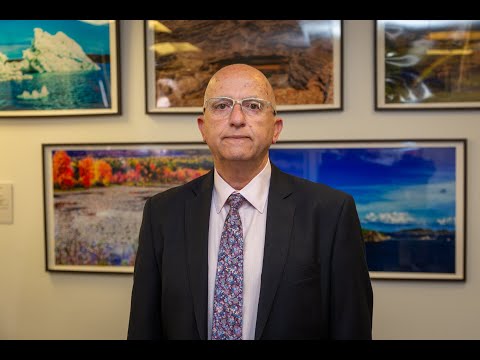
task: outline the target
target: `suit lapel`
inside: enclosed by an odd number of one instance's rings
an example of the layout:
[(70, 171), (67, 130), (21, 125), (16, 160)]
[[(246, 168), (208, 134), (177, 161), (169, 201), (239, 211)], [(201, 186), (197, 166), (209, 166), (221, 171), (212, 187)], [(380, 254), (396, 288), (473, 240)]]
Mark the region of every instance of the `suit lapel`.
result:
[(282, 276), (290, 241), (295, 209), (295, 204), (289, 196), (292, 192), (292, 186), (288, 177), (272, 164), (272, 169), (271, 182), (269, 191), (265, 241), (263, 267), (261, 278), (261, 285), (258, 309), (255, 335), (255, 339), (260, 339), (269, 315), (275, 294)]
[(210, 172), (202, 182), (198, 183), (197, 187), (193, 188), (194, 197), (186, 201), (185, 212), (185, 225), (187, 260), (187, 264), (191, 291), (193, 298), (194, 309), (199, 336), (203, 340), (207, 339), (207, 326), (208, 272), (208, 239), (209, 223), (211, 200), (213, 185), (213, 172)]

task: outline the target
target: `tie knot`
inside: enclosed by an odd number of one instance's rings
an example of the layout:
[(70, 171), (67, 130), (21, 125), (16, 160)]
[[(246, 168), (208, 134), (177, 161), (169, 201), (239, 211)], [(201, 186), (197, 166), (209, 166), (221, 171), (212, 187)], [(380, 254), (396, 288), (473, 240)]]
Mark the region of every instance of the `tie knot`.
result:
[(238, 211), (238, 210), (245, 201), (245, 198), (239, 193), (232, 193), (229, 197), (226, 202), (230, 207), (230, 208)]

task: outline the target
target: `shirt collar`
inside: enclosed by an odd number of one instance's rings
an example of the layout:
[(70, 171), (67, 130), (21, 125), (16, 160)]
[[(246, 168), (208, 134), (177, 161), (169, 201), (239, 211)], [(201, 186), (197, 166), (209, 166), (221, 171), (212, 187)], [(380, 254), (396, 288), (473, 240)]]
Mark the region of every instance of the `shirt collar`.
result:
[(266, 164), (262, 171), (258, 174), (243, 188), (239, 192), (232, 187), (220, 176), (215, 167), (214, 172), (214, 194), (213, 199), (217, 214), (220, 212), (229, 196), (234, 192), (238, 192), (254, 207), (261, 213), (264, 212), (268, 195), (271, 175), (271, 165), (269, 159), (268, 159)]

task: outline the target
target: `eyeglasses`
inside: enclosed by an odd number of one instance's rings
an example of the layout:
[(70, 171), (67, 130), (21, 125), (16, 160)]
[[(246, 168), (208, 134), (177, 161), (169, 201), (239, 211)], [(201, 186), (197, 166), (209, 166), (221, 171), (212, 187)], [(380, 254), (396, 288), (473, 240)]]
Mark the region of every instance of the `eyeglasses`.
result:
[(270, 106), (273, 110), (273, 114), (276, 115), (276, 110), (269, 101), (263, 99), (255, 98), (251, 97), (238, 100), (227, 97), (215, 97), (209, 99), (205, 101), (204, 106), (204, 113), (207, 109), (214, 117), (221, 118), (225, 118), (229, 116), (233, 110), (235, 104), (239, 104), (243, 112), (246, 116), (255, 117), (261, 116), (266, 113), (267, 110)]

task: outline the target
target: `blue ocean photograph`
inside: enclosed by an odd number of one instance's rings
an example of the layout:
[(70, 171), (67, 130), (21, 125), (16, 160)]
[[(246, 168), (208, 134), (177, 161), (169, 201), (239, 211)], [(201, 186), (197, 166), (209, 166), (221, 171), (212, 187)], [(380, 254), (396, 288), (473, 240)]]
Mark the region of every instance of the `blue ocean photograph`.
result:
[(110, 114), (118, 112), (117, 57), (116, 39), (118, 30), (116, 22), (111, 20), (0, 20), (0, 116), (44, 116), (67, 115)]
[(323, 183), (352, 195), (355, 200), (365, 243), (368, 266), (373, 278), (455, 279), (460, 280), (464, 278), (464, 166), (463, 161), (464, 141), (426, 142), (370, 142), (323, 143), (294, 145), (280, 144), (270, 150), (270, 160), (285, 172), (316, 182)]

